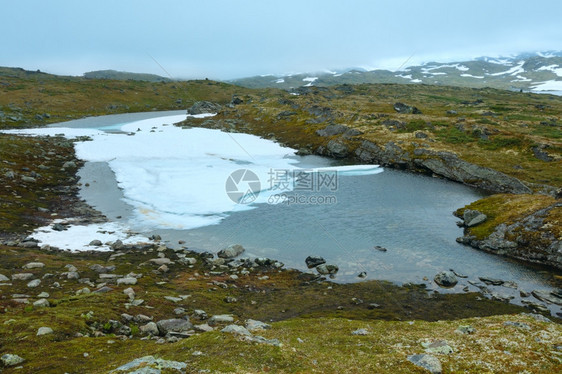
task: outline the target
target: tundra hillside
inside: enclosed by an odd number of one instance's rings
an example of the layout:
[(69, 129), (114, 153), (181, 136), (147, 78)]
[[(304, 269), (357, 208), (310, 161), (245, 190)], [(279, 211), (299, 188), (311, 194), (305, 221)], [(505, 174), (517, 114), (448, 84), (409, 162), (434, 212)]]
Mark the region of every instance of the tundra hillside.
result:
[[(38, 247), (23, 239), (32, 229), (50, 223), (53, 218), (77, 217), (84, 222), (101, 222), (105, 218), (79, 200), (76, 172), (82, 161), (76, 159), (71, 141), (58, 137), (35, 138), (0, 134), (0, 370), (4, 373), (67, 373), (304, 372), (335, 373), (347, 372), (426, 373), (482, 371), (552, 373), (560, 366), (562, 328), (557, 318), (543, 316), (544, 308), (535, 303), (526, 308), (486, 298), (477, 293), (433, 294), (418, 285), (397, 286), (380, 280), (340, 285), (319, 277), (285, 269), (275, 261), (265, 259), (229, 260), (192, 252), (187, 248), (173, 250), (155, 238), (140, 246), (121, 246), (115, 243), (113, 251), (72, 253)], [(248, 132), (279, 140), (305, 153), (312, 152), (356, 162), (372, 162), (439, 175), (472, 185), (512, 194), (496, 194), (469, 209), (487, 214), (486, 220), (473, 228), (476, 238), (483, 238), (498, 225), (519, 222), (521, 217), (553, 206), (560, 183), (560, 98), (546, 96), (513, 94), (503, 91), (391, 85), (340, 86), (328, 89), (308, 88), (292, 93), (275, 89), (251, 90), (212, 81), (164, 82), (121, 81), (60, 77), (17, 69), (0, 68), (0, 129), (31, 127), (92, 115), (191, 108), (198, 100), (221, 104), (219, 114), (210, 120), (190, 120), (180, 125), (209, 127)], [(547, 221), (543, 226), (550, 232), (559, 227), (559, 221)], [(559, 208), (551, 208), (545, 220), (554, 220)], [(447, 174), (452, 165), (458, 165), (460, 172)]]

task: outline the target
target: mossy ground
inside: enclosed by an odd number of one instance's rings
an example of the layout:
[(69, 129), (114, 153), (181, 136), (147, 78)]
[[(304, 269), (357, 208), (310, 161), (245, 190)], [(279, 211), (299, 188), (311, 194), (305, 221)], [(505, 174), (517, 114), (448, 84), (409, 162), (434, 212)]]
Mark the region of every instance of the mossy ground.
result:
[[(419, 342), (425, 338), (447, 340), (457, 353), (439, 356), (447, 371), (460, 372), (490, 365), (498, 370), (525, 368), (531, 372), (547, 372), (557, 365), (553, 346), (562, 338), (562, 327), (557, 323), (545, 324), (520, 314), (524, 309), (513, 305), (477, 298), (476, 294), (446, 295), (428, 294), (419, 286), (402, 287), (375, 281), (345, 285), (315, 280), (309, 275), (291, 271), (257, 269), (234, 280), (228, 276), (236, 270), (214, 275), (196, 254), (197, 264), (191, 266), (172, 264), (166, 273), (156, 271), (157, 265), (146, 262), (160, 253), (153, 249), (145, 251), (131, 250), (111, 261), (108, 253), (45, 252), (38, 249), (25, 249), (0, 246), (0, 274), (8, 275), (28, 271), (43, 281), (38, 288), (28, 288), (25, 281), (13, 281), (11, 286), (0, 286), (0, 354), (15, 353), (27, 359), (23, 366), (25, 372), (60, 373), (104, 373), (136, 358), (149, 355), (188, 363), (189, 372), (207, 369), (213, 372), (378, 372), (415, 372), (416, 368), (407, 361), (407, 355), (424, 352)], [(102, 331), (109, 320), (121, 320), (121, 313), (149, 315), (156, 320), (176, 317), (172, 309), (183, 306), (194, 323), (199, 323), (192, 313), (194, 309), (204, 309), (209, 314), (232, 314), (241, 325), (248, 317), (272, 323), (273, 329), (258, 333), (269, 339), (278, 338), (284, 346), (278, 347), (245, 342), (219, 331), (198, 334), (175, 343), (158, 344), (153, 340), (143, 340), (136, 323), (131, 323), (132, 336), (125, 340), (108, 332), (103, 336), (95, 336), (94, 331)], [(131, 286), (107, 284), (114, 290), (108, 293), (76, 295), (87, 284), (63, 277), (67, 264), (75, 265), (82, 277), (99, 284), (98, 274), (89, 268), (93, 264), (116, 265), (115, 274), (137, 273), (143, 275), (132, 288), (145, 302), (138, 307), (126, 306), (128, 299), (123, 290)], [(49, 292), (50, 307), (40, 308), (14, 302), (13, 294), (27, 294), (32, 303), (40, 292)], [(530, 331), (501, 326), (505, 320), (522, 321), (532, 326)], [(477, 329), (474, 335), (457, 334), (454, 329), (463, 324), (470, 324)], [(43, 325), (55, 330), (51, 335), (36, 337), (37, 329)], [(43, 262), (45, 268), (25, 270), (21, 269), (27, 262)], [(356, 337), (350, 332), (365, 327), (370, 334)], [(163, 297), (191, 295), (176, 303)], [(239, 301), (230, 304), (224, 301), (227, 296), (235, 296)], [(173, 250), (161, 252), (174, 260)], [(4, 369), (6, 373), (22, 371), (15, 369)], [(370, 308), (370, 303), (378, 303), (380, 307)]]

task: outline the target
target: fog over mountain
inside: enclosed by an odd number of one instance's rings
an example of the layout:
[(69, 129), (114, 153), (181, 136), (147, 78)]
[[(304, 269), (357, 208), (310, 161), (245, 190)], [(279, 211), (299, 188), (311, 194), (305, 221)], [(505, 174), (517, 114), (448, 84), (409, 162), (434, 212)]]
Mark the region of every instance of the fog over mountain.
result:
[(559, 16), (562, 12), (562, 2), (549, 0), (534, 2), (497, 0), (493, 1), (452, 2), (442, 0), (416, 1), (354, 0), (346, 2), (327, 0), (269, 2), (250, 0), (236, 2), (212, 0), (202, 2), (173, 0), (159, 1), (71, 1), (3, 0), (2, 7), (9, 16), (0, 23), (2, 46), (0, 66), (9, 66), (66, 75), (82, 75), (85, 71), (112, 70), (155, 74), (169, 78), (190, 78), (231, 79), (259, 75), (320, 71), (324, 69), (341, 70), (353, 67), (396, 70), (408, 65), (418, 65), (426, 61), (452, 62), (470, 60), (478, 56), (504, 56), (529, 51), (560, 50), (562, 37)]

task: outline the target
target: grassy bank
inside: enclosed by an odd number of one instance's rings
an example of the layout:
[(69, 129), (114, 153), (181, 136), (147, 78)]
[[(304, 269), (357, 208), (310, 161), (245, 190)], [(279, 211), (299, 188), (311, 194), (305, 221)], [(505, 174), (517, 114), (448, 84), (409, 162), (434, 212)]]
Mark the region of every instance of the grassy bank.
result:
[[(418, 286), (402, 287), (378, 281), (341, 285), (314, 279), (315, 277), (297, 272), (255, 267), (246, 275), (239, 269), (208, 265), (197, 253), (184, 252), (197, 260), (193, 265), (180, 264), (176, 251), (162, 249), (157, 243), (142, 250), (124, 250), (108, 253), (68, 253), (0, 246), (0, 273), (10, 278), (14, 274), (25, 272), (42, 281), (38, 287), (29, 288), (28, 281), (10, 280), (0, 287), (0, 354), (17, 354), (26, 360), (22, 365), (25, 371), (51, 373), (70, 372), (104, 373), (138, 357), (149, 355), (188, 363), (189, 373), (204, 369), (214, 372), (350, 372), (376, 370), (380, 372), (412, 372), (417, 368), (407, 361), (407, 355), (425, 352), (421, 343), (427, 340), (445, 340), (456, 353), (437, 355), (447, 371), (458, 372), (486, 367), (506, 371), (527, 369), (531, 372), (547, 372), (560, 364), (552, 347), (562, 334), (562, 326), (556, 323), (545, 323), (520, 314), (524, 308), (479, 297), (473, 293), (454, 295), (428, 294)], [(125, 320), (123, 313), (133, 316), (143, 315), (155, 322), (163, 319), (189, 317), (193, 325), (209, 322), (196, 316), (195, 309), (203, 309), (208, 315), (229, 314), (239, 326), (250, 318), (272, 324), (272, 328), (255, 333), (268, 339), (278, 339), (280, 346), (247, 342), (235, 336), (220, 331), (227, 323), (216, 324), (214, 331), (197, 333), (186, 339), (168, 341), (142, 333), (142, 327), (147, 321)], [(103, 272), (123, 276), (134, 273), (139, 281), (134, 285), (116, 284), (116, 279), (101, 278), (94, 265), (116, 267)], [(166, 271), (150, 261), (159, 256), (173, 260)], [(142, 304), (134, 305), (124, 292), (130, 286)], [(471, 325), (475, 330), (470, 335), (455, 330), (461, 325)], [(69, 265), (74, 266), (81, 279), (68, 279)], [(54, 332), (44, 336), (36, 336), (39, 327), (50, 327)], [(40, 295), (48, 300), (49, 307), (34, 306)], [(127, 333), (115, 329), (116, 321), (128, 327)], [(24, 269), (29, 262), (42, 263), (43, 267)], [(504, 325), (506, 321), (521, 322), (523, 327)], [(366, 335), (352, 335), (356, 329), (366, 329)], [(106, 293), (93, 292), (103, 286), (110, 287)], [(21, 372), (16, 369), (5, 369), (4, 373)]]

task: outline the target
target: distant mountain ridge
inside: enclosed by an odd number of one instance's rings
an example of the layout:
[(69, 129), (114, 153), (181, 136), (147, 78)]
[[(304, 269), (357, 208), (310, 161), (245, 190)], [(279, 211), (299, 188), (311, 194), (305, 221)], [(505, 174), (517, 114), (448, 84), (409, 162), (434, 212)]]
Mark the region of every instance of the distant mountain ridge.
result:
[(89, 79), (100, 79), (123, 80), (145, 81), (150, 82), (169, 82), (173, 80), (154, 74), (139, 73), (125, 72), (113, 70), (98, 70), (84, 73), (84, 78)]
[(287, 89), (296, 88), (304, 86), (329, 86), (343, 84), (382, 83), (420, 84), (443, 85), (479, 88), (488, 87), (510, 90), (518, 90), (538, 92), (549, 92), (558, 93), (562, 92), (562, 51), (549, 51), (547, 52), (525, 53), (516, 56), (496, 58), (488, 57), (480, 57), (473, 60), (448, 63), (430, 62), (415, 66), (410, 66), (398, 71), (394, 71), (379, 69), (369, 71), (355, 68), (337, 72), (305, 73), (281, 76), (258, 76), (232, 80), (228, 82), (250, 88), (273, 87)]

